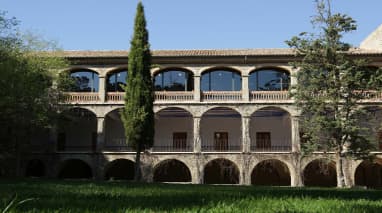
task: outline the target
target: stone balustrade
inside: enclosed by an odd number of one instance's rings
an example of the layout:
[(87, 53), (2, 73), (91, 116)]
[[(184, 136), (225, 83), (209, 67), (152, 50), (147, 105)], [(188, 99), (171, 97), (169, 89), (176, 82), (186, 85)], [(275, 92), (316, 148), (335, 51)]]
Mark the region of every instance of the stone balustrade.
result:
[[(64, 101), (68, 103), (100, 103), (103, 99), (107, 102), (118, 103), (118, 104), (123, 103), (124, 99), (124, 92), (106, 92), (106, 98), (102, 99), (98, 93), (90, 92), (69, 92), (65, 93), (65, 97)], [(202, 91), (201, 94), (201, 102), (244, 102), (242, 91)], [(193, 102), (197, 101), (194, 95), (194, 91), (155, 91), (154, 96), (155, 102), (166, 103), (177, 102)], [(249, 91), (249, 97), (250, 97), (249, 101), (264, 101), (271, 102), (290, 101), (292, 100), (290, 96), (288, 91)], [(382, 102), (382, 93), (377, 91), (362, 91), (362, 96), (365, 99), (361, 102)]]

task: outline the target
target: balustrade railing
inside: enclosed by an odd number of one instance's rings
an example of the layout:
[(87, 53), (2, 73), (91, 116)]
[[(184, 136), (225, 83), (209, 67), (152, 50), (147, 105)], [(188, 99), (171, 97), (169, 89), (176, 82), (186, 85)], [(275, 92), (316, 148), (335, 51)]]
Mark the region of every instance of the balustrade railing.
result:
[(202, 141), (201, 150), (203, 152), (241, 152), (242, 150), (242, 143), (238, 141), (231, 141), (225, 140), (221, 141), (217, 140), (219, 141)]
[(242, 92), (240, 91), (204, 91), (200, 94), (202, 94), (202, 100), (205, 101), (241, 101), (242, 99)]
[(155, 91), (155, 101), (192, 101), (194, 98), (194, 92), (192, 91)]
[(106, 97), (106, 101), (115, 102), (119, 102), (124, 101), (124, 92), (108, 92)]
[(251, 91), (250, 94), (250, 99), (253, 100), (289, 100), (290, 98), (288, 92), (289, 91)]
[(155, 152), (193, 152), (193, 147), (188, 145), (187, 146), (183, 146), (177, 147), (170, 145), (155, 145), (152, 147), (152, 151)]
[(67, 102), (71, 103), (76, 102), (76, 103), (81, 102), (95, 102), (100, 100), (99, 95), (98, 93), (88, 92), (66, 92), (64, 95), (64, 101)]
[(290, 141), (259, 141), (252, 144), (251, 145), (250, 149), (254, 152), (288, 152), (292, 150), (292, 145)]

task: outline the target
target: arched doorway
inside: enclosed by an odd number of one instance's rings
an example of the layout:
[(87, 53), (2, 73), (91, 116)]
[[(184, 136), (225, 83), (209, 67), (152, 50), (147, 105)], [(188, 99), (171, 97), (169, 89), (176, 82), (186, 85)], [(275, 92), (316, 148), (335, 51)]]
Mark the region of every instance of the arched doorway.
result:
[(133, 151), (132, 147), (127, 145), (126, 143), (126, 139), (125, 132), (123, 124), (121, 117), (120, 112), (121, 109), (116, 109), (106, 114), (105, 119), (105, 143), (104, 150), (111, 151)]
[(97, 120), (96, 115), (92, 112), (86, 109), (80, 108), (72, 108), (61, 113), (58, 124), (57, 145), (57, 151), (95, 151), (97, 142)]
[(381, 188), (382, 186), (382, 161), (380, 160), (379, 160), (372, 162), (368, 160), (364, 160), (357, 168), (355, 174), (355, 185), (364, 186), (368, 187), (369, 188)]
[(330, 187), (334, 187), (337, 185), (336, 172), (335, 166), (334, 162), (329, 162), (328, 160), (324, 159), (318, 159), (311, 162), (305, 167), (304, 172), (304, 185), (307, 186), (311, 186)]
[(34, 159), (29, 161), (26, 167), (26, 174), (25, 172), (26, 177), (41, 177), (45, 176), (45, 166), (43, 162), (41, 160), (37, 159)]
[(135, 169), (135, 164), (133, 161), (125, 159), (118, 159), (111, 162), (106, 166), (105, 173), (105, 179), (108, 180), (110, 179), (115, 180), (132, 180), (134, 179)]
[(239, 182), (239, 171), (238, 167), (231, 161), (226, 159), (219, 158), (221, 159), (216, 159), (211, 161), (205, 166), (204, 171), (204, 183), (207, 184), (238, 184)]
[(174, 159), (171, 159), (160, 162), (155, 168), (154, 173), (154, 182), (191, 182), (191, 174), (189, 168), (182, 162), (178, 160)]
[(291, 182), (290, 172), (286, 164), (279, 160), (275, 160), (271, 159), (273, 160), (265, 160), (257, 164), (255, 168), (253, 170), (251, 176), (251, 182), (253, 185), (276, 186), (288, 186), (292, 183)]
[(58, 178), (69, 179), (88, 179), (92, 178), (92, 170), (90, 166), (85, 162), (81, 160), (77, 159), (70, 159), (63, 162), (60, 168), (61, 168), (58, 175)]

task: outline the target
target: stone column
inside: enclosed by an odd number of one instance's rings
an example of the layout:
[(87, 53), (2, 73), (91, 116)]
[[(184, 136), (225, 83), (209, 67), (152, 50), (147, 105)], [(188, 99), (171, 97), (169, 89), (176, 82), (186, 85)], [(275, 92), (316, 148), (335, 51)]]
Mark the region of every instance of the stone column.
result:
[(243, 75), (242, 78), (242, 100), (246, 102), (248, 102), (250, 98), (249, 89), (249, 76), (247, 75)]
[(250, 146), (251, 144), (249, 128), (250, 130), (250, 116), (242, 116), (242, 122), (241, 126), (242, 132), (242, 150), (245, 154), (246, 153), (250, 152)]
[(105, 132), (104, 134), (105, 128), (105, 124), (104, 122), (105, 118), (103, 117), (97, 117), (97, 141), (96, 148), (97, 152), (102, 152), (103, 148), (104, 148), (105, 140)]
[(200, 102), (201, 98), (201, 94), (200, 81), (200, 76), (198, 75), (194, 75), (194, 100), (198, 102)]
[(106, 80), (105, 76), (99, 76), (99, 97), (101, 102), (105, 102), (106, 96)]
[(291, 134), (292, 152), (300, 152), (300, 143), (299, 126), (299, 116), (291, 116)]
[(200, 153), (201, 151), (201, 142), (200, 129), (201, 117), (193, 117), (193, 134), (194, 148), (194, 153)]

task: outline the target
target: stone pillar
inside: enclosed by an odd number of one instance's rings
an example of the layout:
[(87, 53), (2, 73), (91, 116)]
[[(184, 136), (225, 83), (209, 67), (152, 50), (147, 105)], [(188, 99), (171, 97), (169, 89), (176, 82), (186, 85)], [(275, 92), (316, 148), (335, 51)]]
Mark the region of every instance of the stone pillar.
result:
[(249, 153), (250, 151), (251, 142), (250, 137), (250, 130), (249, 132), (250, 126), (250, 116), (242, 116), (242, 122), (241, 126), (242, 132), (242, 152), (245, 153)]
[(103, 117), (97, 117), (97, 141), (96, 148), (97, 152), (102, 152), (103, 148), (104, 148), (105, 140), (105, 132), (104, 134), (105, 128), (105, 124), (104, 122), (105, 118)]
[(249, 76), (247, 75), (243, 75), (242, 78), (242, 100), (246, 102), (248, 102), (250, 98), (249, 89)]
[(195, 157), (195, 166), (192, 170), (191, 172), (192, 176), (192, 183), (195, 184), (203, 184), (203, 176), (204, 176), (203, 172), (202, 163), (201, 154), (196, 154)]
[(105, 76), (99, 76), (99, 97), (101, 102), (105, 102), (106, 96), (106, 80)]
[(299, 117), (297, 116), (291, 116), (291, 134), (292, 152), (300, 152), (300, 143), (299, 126)]
[(194, 100), (198, 102), (200, 102), (201, 98), (201, 94), (200, 81), (200, 76), (198, 75), (194, 75)]
[(193, 117), (193, 139), (194, 143), (193, 145), (194, 153), (200, 153), (201, 151), (201, 142), (200, 129), (201, 117)]

